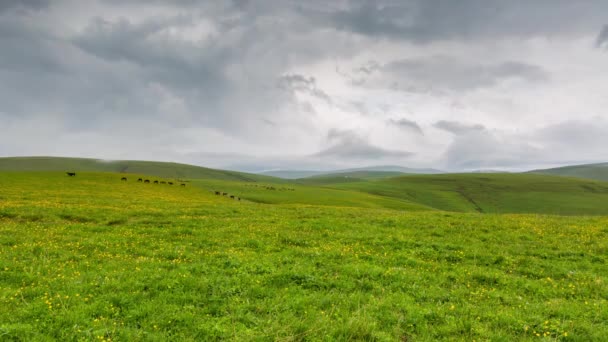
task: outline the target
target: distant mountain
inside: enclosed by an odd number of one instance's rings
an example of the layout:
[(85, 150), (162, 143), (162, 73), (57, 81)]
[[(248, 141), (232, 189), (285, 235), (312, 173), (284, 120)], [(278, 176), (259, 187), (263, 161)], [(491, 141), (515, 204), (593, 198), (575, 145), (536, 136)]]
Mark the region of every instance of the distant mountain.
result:
[[(410, 168), (392, 165), (386, 165), (382, 166), (375, 166), (324, 171), (302, 170), (275, 170), (258, 173), (263, 175), (288, 179), (297, 179), (322, 176), (343, 176), (350, 173), (359, 173), (360, 177), (362, 172), (372, 172), (368, 175), (375, 176), (379, 176), (384, 172), (391, 172), (390, 176), (395, 176), (401, 174), (436, 174), (443, 173), (443, 171), (429, 168)], [(373, 172), (379, 172), (378, 174), (373, 174)], [(363, 177), (369, 179), (370, 177)], [(371, 177), (375, 178), (379, 177)]]
[(553, 175), (566, 176), (590, 179), (608, 181), (608, 163), (598, 163), (596, 164), (588, 164), (568, 166), (555, 168), (534, 170), (528, 172), (530, 173), (547, 174)]
[(167, 162), (122, 160), (110, 161), (97, 159), (87, 158), (49, 157), (8, 157), (6, 158), (0, 158), (0, 171), (61, 171), (65, 172), (69, 171), (82, 172), (111, 172), (141, 174), (160, 177), (171, 178), (210, 179), (251, 182), (258, 181), (272, 182), (283, 181), (279, 179), (261, 175), (232, 171), (213, 169), (192, 165)]
[(310, 177), (324, 174), (328, 171), (323, 171), (301, 170), (272, 170), (268, 171), (259, 172), (258, 174), (268, 176), (281, 178), (286, 179), (296, 179)]
[(510, 171), (491, 169), (479, 169), (477, 170), (472, 170), (465, 173), (480, 173), (484, 174), (497, 173), (511, 173)]

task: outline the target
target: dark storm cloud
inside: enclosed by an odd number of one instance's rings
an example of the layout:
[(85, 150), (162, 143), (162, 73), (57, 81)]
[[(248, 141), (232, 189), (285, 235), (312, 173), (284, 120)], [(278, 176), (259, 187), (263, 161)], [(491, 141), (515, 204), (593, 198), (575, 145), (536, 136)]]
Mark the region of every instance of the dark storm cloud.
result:
[(392, 125), (398, 127), (407, 131), (422, 135), (424, 134), (420, 126), (415, 121), (409, 120), (405, 118), (402, 118), (398, 119), (390, 119), (386, 122)]
[(486, 128), (480, 124), (468, 124), (456, 121), (441, 120), (432, 125), (435, 127), (454, 134), (456, 135), (460, 135), (472, 132), (478, 132), (485, 131)]
[(420, 42), (461, 38), (493, 38), (497, 37), (542, 35), (551, 36), (562, 34), (577, 34), (604, 23), (605, 19), (604, 13), (608, 10), (608, 2), (601, 0), (574, 1), (566, 0), (539, 0), (535, 1), (521, 0), (464, 0), (460, 1), (438, 0), (380, 1), (361, 1), (348, 1), (349, 5), (327, 14), (326, 21), (337, 29), (355, 32), (362, 35)]
[(331, 146), (315, 154), (314, 157), (329, 158), (337, 158), (341, 160), (353, 160), (380, 159), (388, 157), (401, 158), (406, 158), (414, 155), (411, 152), (386, 149), (373, 145), (364, 138), (355, 132), (350, 130), (341, 130), (333, 129), (328, 132), (327, 139)]
[(607, 42), (608, 44), (608, 25), (604, 25), (603, 29), (600, 32), (597, 37), (596, 42), (596, 47), (600, 48), (601, 47), (606, 45)]
[(2, 0), (0, 3), (0, 14), (4, 11), (11, 10), (40, 10), (45, 8), (49, 6), (50, 0)]
[(73, 40), (75, 45), (87, 52), (99, 58), (112, 62), (126, 62), (131, 63), (140, 68), (153, 80), (181, 88), (196, 87), (206, 91), (201, 95), (208, 94), (209, 98), (213, 98), (218, 94), (210, 94), (213, 91), (222, 91), (225, 86), (225, 77), (221, 74), (234, 55), (211, 42), (207, 45), (201, 43), (170, 40), (162, 36), (162, 30), (172, 25), (183, 26), (193, 22), (194, 18), (178, 16), (163, 20), (157, 19), (138, 24), (133, 24), (126, 19), (122, 19), (117, 22), (108, 22), (100, 18), (94, 19), (82, 34)]

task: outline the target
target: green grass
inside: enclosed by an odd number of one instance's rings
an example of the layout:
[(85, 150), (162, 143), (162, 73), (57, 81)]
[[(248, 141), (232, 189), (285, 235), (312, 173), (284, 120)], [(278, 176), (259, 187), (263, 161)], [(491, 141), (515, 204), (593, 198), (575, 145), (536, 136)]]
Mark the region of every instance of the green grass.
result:
[(591, 164), (570, 166), (548, 169), (543, 170), (539, 170), (529, 171), (532, 173), (545, 174), (561, 176), (575, 177), (598, 180), (604, 181), (608, 181), (608, 163), (601, 163), (599, 164)]
[(360, 191), (384, 197), (401, 199), (445, 211), (496, 213), (531, 213), (573, 215), (608, 215), (608, 183), (596, 181), (547, 175), (527, 174), (447, 174), (443, 175), (413, 175), (373, 181), (364, 181), (345, 183), (325, 183), (326, 187), (339, 189)]
[(203, 188), (213, 193), (216, 191), (225, 192), (249, 201), (268, 204), (291, 204), (316, 205), (342, 207), (385, 208), (398, 210), (415, 211), (430, 211), (436, 209), (404, 199), (379, 196), (356, 191), (308, 186), (286, 183), (282, 184), (233, 182), (217, 180), (198, 179), (192, 180), (192, 184)]
[(187, 187), (120, 182), (120, 174), (84, 173), (74, 177), (48, 173), (0, 173), (0, 340), (122, 341), (213, 340), (297, 341), (336, 340), (393, 341), (473, 340), (482, 341), (601, 341), (608, 335), (608, 218), (432, 212), (407, 212), (384, 209), (288, 204), (263, 204), (250, 201), (235, 201), (210, 193), (206, 183), (189, 182)]
[(249, 182), (261, 181), (268, 182), (282, 182), (281, 179), (267, 176), (231, 171), (213, 169), (184, 164), (163, 162), (122, 160), (118, 161), (106, 161), (97, 159), (83, 158), (45, 157), (9, 157), (5, 158), (0, 158), (0, 171), (53, 171), (102, 172), (108, 172), (142, 174), (153, 176), (169, 178), (179, 178), (188, 179), (197, 178)]

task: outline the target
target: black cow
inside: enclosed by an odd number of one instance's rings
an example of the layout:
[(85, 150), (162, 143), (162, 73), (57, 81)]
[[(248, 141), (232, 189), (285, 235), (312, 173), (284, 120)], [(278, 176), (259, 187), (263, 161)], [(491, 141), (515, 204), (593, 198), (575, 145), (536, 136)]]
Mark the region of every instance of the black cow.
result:
[(231, 199), (235, 199), (235, 196), (233, 195), (230, 196)]
[(220, 195), (221, 193), (219, 191), (215, 191), (215, 195)]
[(71, 177), (76, 176), (76, 173), (74, 172), (66, 172), (67, 175)]
[(165, 181), (161, 181), (160, 184), (166, 184), (166, 182)]
[(146, 179), (145, 181), (144, 179), (144, 183), (150, 183), (150, 180)]
[(228, 194), (225, 192), (222, 193), (223, 196), (227, 196)]
[(173, 185), (175, 183), (171, 182), (168, 182), (169, 185)]
[(138, 182), (142, 182), (143, 181), (141, 177), (140, 179), (139, 177)]
[(241, 201), (241, 198), (239, 197), (236, 198), (238, 199), (236, 200)]
[(157, 184), (159, 183), (158, 180), (156, 180), (152, 183)]
[(181, 186), (184, 187), (187, 185), (183, 183), (182, 182)]
[(122, 177), (121, 180), (122, 181), (127, 181), (127, 178), (126, 177)]

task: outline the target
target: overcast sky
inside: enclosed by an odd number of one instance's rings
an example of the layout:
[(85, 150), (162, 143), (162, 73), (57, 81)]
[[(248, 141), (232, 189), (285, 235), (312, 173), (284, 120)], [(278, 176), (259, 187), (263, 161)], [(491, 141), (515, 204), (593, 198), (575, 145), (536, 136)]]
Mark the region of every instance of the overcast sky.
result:
[(608, 161), (608, 0), (482, 0), (290, 1), (284, 0), (180, 1), (116, 0), (1, 0), (0, 5), (0, 156), (47, 155), (172, 161), (251, 171), (270, 169), (324, 169), (393, 164), (411, 167), (432, 167), (452, 171), (482, 169), (518, 170), (567, 164)]

